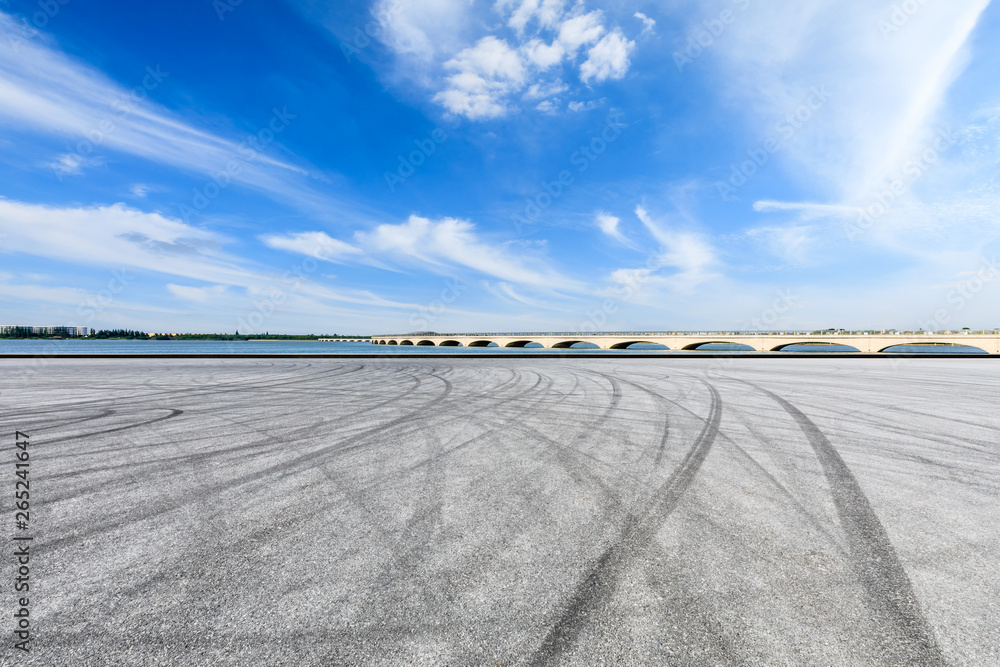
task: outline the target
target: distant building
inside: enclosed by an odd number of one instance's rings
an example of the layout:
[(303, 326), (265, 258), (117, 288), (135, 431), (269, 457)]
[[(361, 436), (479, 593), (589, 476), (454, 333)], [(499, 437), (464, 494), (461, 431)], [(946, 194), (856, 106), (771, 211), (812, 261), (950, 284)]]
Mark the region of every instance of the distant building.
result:
[(14, 333), (19, 330), (29, 332), (34, 335), (58, 336), (67, 337), (81, 337), (89, 335), (89, 327), (57, 326), (36, 326), (14, 325), (0, 325), (0, 334)]

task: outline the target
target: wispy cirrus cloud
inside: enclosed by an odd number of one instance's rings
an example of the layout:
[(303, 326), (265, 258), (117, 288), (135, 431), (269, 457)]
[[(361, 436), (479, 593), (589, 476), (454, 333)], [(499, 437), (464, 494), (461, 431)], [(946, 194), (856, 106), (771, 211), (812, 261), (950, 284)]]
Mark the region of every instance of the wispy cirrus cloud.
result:
[(823, 178), (830, 197), (838, 203), (856, 201), (900, 169), (941, 107), (949, 87), (967, 62), (969, 40), (989, 0), (960, 0), (950, 3), (928, 3), (900, 30), (887, 40), (878, 27), (886, 11), (885, 5), (857, 0), (837, 1), (826, 0), (787, 8), (756, 4), (748, 8), (712, 48), (721, 56), (720, 71), (729, 96), (745, 106), (748, 122), (766, 129), (799, 105), (804, 94), (813, 86), (823, 86), (832, 93), (821, 114), (797, 131), (781, 153), (805, 178)]
[(327, 261), (335, 262), (347, 259), (356, 258), (364, 253), (360, 248), (331, 237), (324, 232), (302, 232), (283, 235), (274, 234), (262, 236), (261, 240), (269, 247), (298, 253)]
[[(311, 189), (309, 167), (274, 157), (257, 135), (220, 134), (195, 125), (149, 99), (156, 88), (170, 83), (170, 71), (157, 63), (136, 67), (131, 87), (114, 81), (94, 68), (61, 52), (53, 40), (41, 33), (31, 40), (20, 39), (21, 30), (12, 16), (0, 10), (0, 117), (10, 129), (68, 140), (67, 150), (40, 162), (63, 178), (83, 175), (89, 167), (104, 165), (112, 155), (125, 154), (208, 177), (225, 172), (227, 185), (229, 181), (253, 188), (276, 200), (303, 208), (327, 211), (344, 208), (341, 202)], [(263, 109), (259, 130), (271, 138), (295, 120), (294, 109)]]
[(634, 249), (635, 247), (623, 234), (620, 229), (621, 219), (602, 211), (595, 216), (595, 224), (600, 231), (607, 236), (612, 238), (626, 246)]
[(634, 17), (642, 22), (644, 26), (643, 33), (653, 33), (656, 23), (656, 21), (645, 14), (641, 12), (635, 12)]
[(218, 285), (202, 287), (196, 287), (173, 284), (169, 283), (165, 286), (172, 294), (184, 300), (200, 303), (206, 303), (211, 301), (215, 301), (225, 296), (229, 288), (225, 285)]
[[(332, 238), (322, 232), (309, 232), (267, 237), (265, 241), (269, 246), (333, 261), (353, 260), (385, 266), (416, 267), (438, 273), (450, 273), (460, 270), (469, 270), (514, 284), (545, 290), (582, 291), (585, 285), (551, 267), (549, 261), (541, 254), (524, 247), (513, 248), (510, 244), (482, 238), (470, 221), (452, 218), (431, 219), (412, 214), (405, 222), (397, 224), (381, 224), (370, 230), (355, 232), (352, 244)], [(324, 245), (333, 248), (334, 252), (317, 251)]]
[(711, 268), (719, 263), (716, 253), (712, 246), (701, 235), (688, 231), (675, 231), (662, 222), (654, 220), (643, 206), (636, 206), (635, 214), (649, 232), (660, 244), (660, 251), (655, 254), (654, 269), (650, 269), (652, 275), (662, 275), (661, 267), (674, 272), (669, 275), (668, 281), (672, 288), (681, 291), (693, 291), (698, 285), (718, 276)]
[[(978, 86), (976, 100), (955, 91), (975, 49), (985, 46), (976, 33), (990, 0), (959, 0), (947, 3), (922, 3), (901, 25), (885, 30), (894, 6), (857, 0), (823, 1), (780, 8), (758, 3), (749, 6), (712, 46), (716, 75), (728, 101), (735, 104), (749, 136), (766, 137), (776, 123), (798, 108), (805, 92), (815, 85), (830, 91), (830, 99), (783, 144), (768, 171), (778, 166), (786, 178), (776, 179), (775, 192), (804, 191), (803, 197), (763, 196), (752, 208), (767, 217), (746, 230), (746, 237), (785, 262), (799, 266), (846, 262), (860, 250), (882, 252), (885, 260), (904, 258), (921, 264), (927, 277), (954, 270), (954, 256), (961, 248), (986, 247), (996, 233), (996, 224), (976, 210), (998, 210), (1000, 200), (991, 184), (996, 164), (987, 157), (989, 139), (974, 132), (984, 104), (992, 93)], [(967, 203), (978, 202), (975, 212)]]
[[(234, 240), (157, 213), (144, 212), (121, 204), (83, 208), (39, 205), (0, 199), (0, 234), (6, 234), (5, 251), (65, 261), (66, 265), (133, 268), (143, 273), (184, 278), (224, 289), (228, 286), (251, 292), (262, 292), (281, 284), (288, 267), (266, 267), (233, 254), (225, 248), (235, 246)], [(311, 299), (314, 307), (329, 309), (331, 302), (391, 308), (411, 308), (415, 306), (383, 298), (365, 289), (334, 289), (306, 275), (296, 283), (296, 293), (299, 299)], [(181, 290), (171, 289), (172, 294), (189, 298), (197, 293)]]

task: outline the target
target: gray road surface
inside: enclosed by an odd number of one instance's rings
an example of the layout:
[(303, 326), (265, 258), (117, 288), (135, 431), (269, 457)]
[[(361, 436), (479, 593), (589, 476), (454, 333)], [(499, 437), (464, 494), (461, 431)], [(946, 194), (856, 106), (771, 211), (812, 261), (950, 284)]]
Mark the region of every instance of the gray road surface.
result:
[[(32, 608), (33, 650), (27, 658), (12, 649), (11, 584), (4, 584), (3, 664), (532, 664), (825, 665), (1000, 664), (1000, 363), (995, 360), (799, 359), (468, 359), (356, 360), (0, 360), (3, 521), (13, 535), (13, 431), (31, 435)], [(14, 578), (9, 538), (4, 544), (5, 581)]]

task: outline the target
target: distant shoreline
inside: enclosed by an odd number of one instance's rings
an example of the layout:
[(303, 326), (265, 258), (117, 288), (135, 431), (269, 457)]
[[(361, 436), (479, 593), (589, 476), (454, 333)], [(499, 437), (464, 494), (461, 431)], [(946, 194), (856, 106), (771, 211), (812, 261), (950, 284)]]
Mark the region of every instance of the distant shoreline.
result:
[(37, 337), (15, 338), (0, 337), (0, 342), (5, 341), (68, 341), (91, 342), (116, 341), (121, 342), (143, 341), (158, 342), (349, 342), (362, 340), (366, 343), (370, 337), (350, 337), (298, 338), (294, 337), (282, 338), (274, 337), (264, 338), (242, 337), (218, 338), (101, 338), (77, 337)]

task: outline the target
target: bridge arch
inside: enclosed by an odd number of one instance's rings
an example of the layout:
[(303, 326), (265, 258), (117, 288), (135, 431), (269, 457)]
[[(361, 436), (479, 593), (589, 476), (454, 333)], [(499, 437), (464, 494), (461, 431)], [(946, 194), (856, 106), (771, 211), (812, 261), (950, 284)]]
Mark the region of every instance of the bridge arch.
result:
[(717, 345), (726, 345), (736, 347), (741, 347), (746, 348), (747, 351), (755, 351), (753, 347), (742, 343), (736, 343), (731, 341), (719, 340), (705, 340), (684, 346), (682, 349), (694, 351), (704, 346)]
[(424, 339), (426, 340), (421, 340), (416, 343), (417, 346), (435, 346), (435, 342), (428, 340)]
[(839, 342), (829, 341), (805, 341), (803, 342), (796, 342), (781, 344), (771, 349), (771, 351), (776, 352), (784, 351), (787, 348), (795, 346), (802, 346), (816, 348), (810, 351), (821, 351), (826, 347), (851, 348), (847, 350), (836, 350), (837, 352), (850, 353), (859, 353), (862, 351), (854, 346), (844, 344)]
[(492, 344), (496, 345), (492, 341), (483, 339), (485, 340), (478, 340), (467, 343), (467, 347), (488, 347)]
[(663, 349), (670, 349), (670, 348), (662, 344), (649, 341), (637, 340), (632, 341), (628, 341), (615, 344), (610, 347), (610, 349), (621, 350), (628, 349), (632, 345), (655, 345)]
[(537, 343), (537, 341), (527, 340), (516, 340), (510, 342), (505, 345), (505, 347), (512, 348), (523, 348), (530, 344), (534, 343), (540, 345), (544, 348), (544, 344)]
[(446, 340), (439, 343), (438, 346), (455, 347), (462, 346), (460, 342), (456, 340)]
[(380, 345), (386, 345), (386, 341), (385, 340), (381, 340), (377, 343)]
[(398, 345), (398, 342), (395, 340), (391, 339), (386, 343), (389, 345)]
[[(969, 345), (935, 341), (920, 341), (916, 342), (910, 342), (896, 343), (878, 350), (879, 353), (888, 352), (895, 348), (899, 347), (922, 348), (920, 353), (931, 352), (939, 352), (955, 354), (988, 354), (987, 351), (975, 346)], [(911, 352), (913, 351), (901, 350), (901, 353)]]
[(414, 344), (411, 340), (406, 339), (402, 340), (398, 343), (402, 346), (413, 346)]

